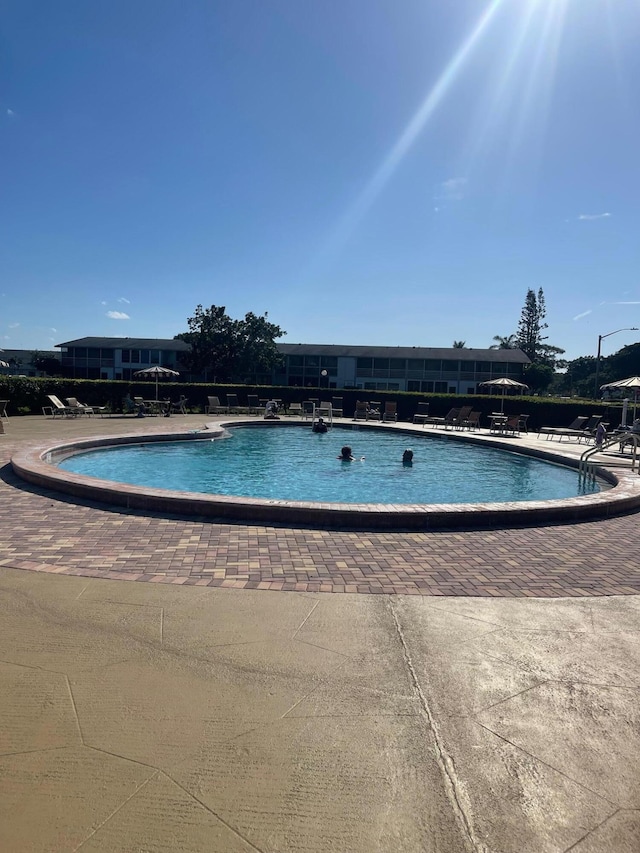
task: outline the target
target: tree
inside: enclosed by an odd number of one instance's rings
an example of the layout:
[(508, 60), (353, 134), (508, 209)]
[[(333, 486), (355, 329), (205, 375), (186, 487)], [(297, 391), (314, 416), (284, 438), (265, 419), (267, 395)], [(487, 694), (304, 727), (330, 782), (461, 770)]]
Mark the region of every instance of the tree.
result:
[(36, 369), (41, 371), (49, 376), (60, 376), (62, 368), (60, 360), (52, 356), (47, 356), (43, 355), (37, 351), (33, 351), (31, 359), (31, 362)]
[(554, 371), (551, 366), (540, 363), (532, 363), (525, 368), (525, 381), (531, 391), (545, 391), (551, 384), (554, 378)]
[(234, 320), (227, 315), (226, 308), (213, 305), (207, 310), (198, 304), (193, 317), (188, 318), (189, 331), (175, 337), (191, 345), (191, 352), (183, 356), (183, 360), (188, 368), (194, 372), (212, 371), (218, 381), (242, 381), (252, 374), (269, 372), (281, 359), (274, 340), (286, 334), (280, 327), (269, 322), (267, 314), (259, 316), (249, 311), (243, 320)]
[(518, 326), (517, 339), (517, 345), (529, 358), (533, 363), (537, 362), (540, 351), (547, 336), (543, 336), (542, 332), (547, 328), (547, 324), (544, 320), (546, 315), (546, 307), (542, 288), (540, 288), (537, 295), (533, 289), (528, 289)]
[(453, 348), (459, 348), (461, 349), (466, 347), (466, 341), (458, 341), (454, 340), (453, 343)]
[(504, 336), (497, 335), (493, 337), (493, 340), (497, 342), (489, 347), (491, 349), (514, 349), (518, 348), (517, 337), (514, 333), (508, 336)]
[(558, 356), (566, 352), (561, 348), (545, 343), (548, 337), (542, 334), (549, 325), (545, 322), (546, 312), (546, 306), (542, 287), (536, 293), (532, 288), (527, 291), (525, 304), (522, 310), (516, 337), (516, 346), (525, 353), (533, 364), (541, 364), (554, 369), (558, 362)]

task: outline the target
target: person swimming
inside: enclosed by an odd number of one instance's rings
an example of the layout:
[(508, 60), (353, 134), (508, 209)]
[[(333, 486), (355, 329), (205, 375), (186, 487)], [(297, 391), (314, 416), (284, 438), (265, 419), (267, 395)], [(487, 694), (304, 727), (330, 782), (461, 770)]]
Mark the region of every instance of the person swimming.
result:
[(352, 455), (352, 450), (350, 446), (343, 446), (341, 449), (341, 455), (336, 457), (342, 461), (354, 461), (354, 457)]
[(403, 453), (402, 460), (402, 464), (407, 467), (413, 466), (413, 449), (405, 449)]
[(317, 422), (312, 426), (312, 431), (316, 433), (326, 433), (328, 430), (327, 426), (322, 417), (319, 417)]

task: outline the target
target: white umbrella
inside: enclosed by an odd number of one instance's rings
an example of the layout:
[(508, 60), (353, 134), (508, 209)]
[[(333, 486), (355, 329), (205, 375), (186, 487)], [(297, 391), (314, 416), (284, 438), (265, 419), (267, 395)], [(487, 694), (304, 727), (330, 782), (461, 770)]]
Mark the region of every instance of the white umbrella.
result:
[(633, 404), (633, 419), (635, 419), (638, 390), (640, 387), (640, 376), (635, 376), (626, 379), (617, 381), (600, 386), (600, 390), (605, 389), (633, 389), (634, 393)]
[(0, 368), (6, 368), (10, 367), (9, 363), (8, 363), (4, 361), (0, 361)]
[(156, 389), (155, 398), (158, 399), (158, 383), (160, 377), (166, 377), (179, 376), (178, 372), (174, 370), (156, 365), (151, 367), (143, 369), (134, 373), (134, 376), (155, 377)]
[(478, 384), (481, 386), (487, 386), (491, 388), (502, 388), (501, 405), (501, 412), (503, 412), (504, 406), (504, 398), (507, 388), (518, 388), (522, 391), (529, 388), (526, 384), (504, 377), (500, 378), (480, 383)]

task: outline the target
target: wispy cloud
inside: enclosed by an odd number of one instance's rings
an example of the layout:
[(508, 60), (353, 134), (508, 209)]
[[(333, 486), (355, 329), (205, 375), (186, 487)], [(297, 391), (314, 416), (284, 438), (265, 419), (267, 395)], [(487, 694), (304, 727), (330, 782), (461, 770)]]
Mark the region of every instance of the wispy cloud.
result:
[(56, 332), (57, 334), (57, 329), (52, 327), (51, 326), (50, 331), (55, 334)]
[(116, 300), (120, 303), (123, 303), (130, 304), (130, 300), (124, 297), (120, 297)]
[(107, 301), (106, 300), (102, 300), (100, 304), (103, 306), (106, 306), (107, 305)]
[(8, 325), (8, 328), (13, 329), (20, 327), (20, 323), (18, 322), (14, 323), (12, 323)]
[(440, 184), (438, 194), (435, 198), (450, 201), (454, 201), (461, 200), (464, 196), (467, 183), (467, 179), (462, 177), (454, 177), (445, 181)]
[(15, 112), (12, 110), (8, 108), (6, 111), (6, 115), (10, 118), (15, 117)]
[(576, 321), (581, 319), (591, 314), (592, 313), (592, 309), (583, 312), (573, 317), (573, 320)]
[(621, 305), (639, 305), (640, 301), (617, 301), (610, 304)]
[(129, 320), (130, 316), (125, 313), (117, 311), (108, 311), (105, 315), (111, 319), (118, 320)]
[(607, 212), (600, 214), (581, 214), (578, 216), (578, 220), (589, 221), (597, 220), (601, 219), (610, 218), (613, 214)]

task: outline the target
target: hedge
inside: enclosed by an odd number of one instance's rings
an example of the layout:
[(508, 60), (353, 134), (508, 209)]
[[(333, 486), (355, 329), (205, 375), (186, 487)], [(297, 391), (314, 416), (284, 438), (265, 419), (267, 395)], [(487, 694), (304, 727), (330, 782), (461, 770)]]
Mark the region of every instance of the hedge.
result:
[[(451, 408), (469, 405), (482, 413), (481, 425), (487, 426), (489, 413), (499, 411), (503, 402), (499, 394), (485, 395), (420, 394), (412, 392), (240, 385), (169, 382), (159, 383), (159, 397), (177, 400), (180, 394), (186, 395), (188, 409), (195, 413), (203, 413), (208, 396), (218, 396), (224, 405), (227, 393), (236, 393), (241, 404), (246, 403), (248, 394), (256, 394), (260, 399), (277, 398), (286, 403), (303, 401), (312, 398), (327, 400), (337, 397), (342, 398), (344, 415), (351, 418), (357, 400), (379, 401), (383, 409), (386, 400), (396, 402), (399, 421), (411, 421), (419, 401), (429, 402), (429, 415), (444, 416)], [(64, 402), (67, 397), (77, 397), (83, 404), (107, 406), (112, 413), (122, 412), (122, 400), (127, 394), (149, 398), (155, 395), (155, 382), (21, 377), (0, 375), (0, 399), (10, 400), (7, 409), (9, 415), (40, 414), (44, 406), (51, 405), (46, 395), (54, 394)], [(505, 415), (529, 414), (528, 426), (534, 431), (543, 425), (554, 426), (568, 425), (579, 415), (602, 414), (612, 427), (619, 425), (621, 407), (619, 403), (599, 403), (589, 400), (505, 395), (503, 403)]]

